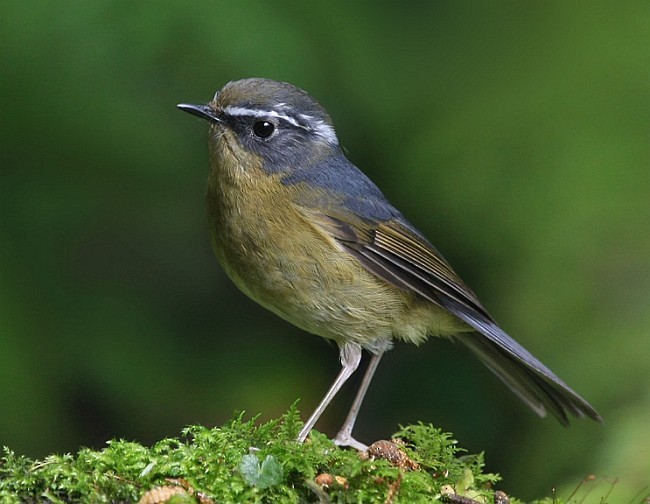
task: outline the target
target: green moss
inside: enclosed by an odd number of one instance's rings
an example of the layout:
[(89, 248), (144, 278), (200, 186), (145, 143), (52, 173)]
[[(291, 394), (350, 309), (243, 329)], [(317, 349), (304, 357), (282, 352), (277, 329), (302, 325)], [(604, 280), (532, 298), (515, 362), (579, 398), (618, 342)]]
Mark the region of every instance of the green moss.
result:
[[(395, 434), (403, 451), (419, 468), (412, 470), (398, 467), (383, 459), (364, 459), (354, 450), (338, 448), (324, 435), (314, 431), (304, 445), (294, 441), (302, 424), (297, 409), (293, 407), (279, 419), (258, 425), (256, 419), (244, 420), (242, 413), (220, 428), (193, 426), (184, 429), (181, 438), (165, 439), (148, 448), (136, 443), (119, 440), (110, 441), (102, 451), (82, 449), (75, 455), (52, 455), (41, 461), (34, 461), (15, 454), (6, 447), (0, 465), (0, 503), (44, 502), (61, 503), (77, 502), (92, 503), (136, 502), (153, 487), (174, 488), (170, 479), (183, 479), (191, 495), (175, 495), (169, 502), (198, 502), (198, 493), (217, 502), (351, 502), (404, 502), (408, 503), (449, 501), (448, 493), (456, 493), (483, 503), (494, 503), (494, 485), (499, 479), (498, 475), (483, 473), (483, 455), (467, 455), (449, 434), (424, 424), (405, 427)], [(323, 472), (339, 479), (328, 486), (320, 486), (314, 479)]]

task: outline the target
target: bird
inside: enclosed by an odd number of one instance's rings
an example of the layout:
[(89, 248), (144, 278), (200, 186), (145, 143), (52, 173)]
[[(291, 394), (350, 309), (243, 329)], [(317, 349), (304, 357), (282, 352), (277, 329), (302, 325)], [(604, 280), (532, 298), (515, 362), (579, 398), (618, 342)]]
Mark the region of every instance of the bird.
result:
[(383, 354), (398, 340), (418, 345), (432, 336), (455, 340), (475, 354), (502, 382), (540, 417), (550, 412), (565, 426), (570, 416), (603, 420), (594, 408), (499, 326), (475, 295), (430, 241), (393, 206), (369, 177), (348, 160), (340, 144), (330, 115), (309, 93), (292, 84), (264, 78), (249, 78), (227, 82), (207, 104), (178, 103), (177, 108), (209, 122), (209, 165), (206, 202), (212, 248), (225, 273), (243, 293), (267, 309), (305, 331), (337, 343), (342, 369), (296, 438), (302, 443), (337, 393), (359, 365), (364, 350), (372, 356), (347, 416), (333, 442), (363, 451), (367, 446), (353, 437), (352, 432), (366, 392)]

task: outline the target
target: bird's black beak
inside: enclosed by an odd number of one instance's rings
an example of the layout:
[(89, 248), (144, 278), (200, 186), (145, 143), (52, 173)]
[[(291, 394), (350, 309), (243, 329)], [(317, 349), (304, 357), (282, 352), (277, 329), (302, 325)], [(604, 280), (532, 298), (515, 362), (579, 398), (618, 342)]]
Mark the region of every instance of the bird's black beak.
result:
[(182, 104), (178, 104), (177, 107), (182, 110), (186, 112), (206, 120), (210, 122), (221, 122), (217, 115), (216, 111), (208, 105)]

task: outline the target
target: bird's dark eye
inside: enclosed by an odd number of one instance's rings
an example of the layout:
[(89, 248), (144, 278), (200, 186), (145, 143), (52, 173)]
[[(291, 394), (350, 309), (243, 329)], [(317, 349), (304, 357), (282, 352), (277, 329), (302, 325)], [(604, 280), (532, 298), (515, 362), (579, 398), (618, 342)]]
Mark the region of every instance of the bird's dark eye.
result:
[(265, 139), (271, 136), (275, 129), (275, 125), (268, 121), (256, 121), (253, 126), (253, 132), (256, 136), (260, 138)]

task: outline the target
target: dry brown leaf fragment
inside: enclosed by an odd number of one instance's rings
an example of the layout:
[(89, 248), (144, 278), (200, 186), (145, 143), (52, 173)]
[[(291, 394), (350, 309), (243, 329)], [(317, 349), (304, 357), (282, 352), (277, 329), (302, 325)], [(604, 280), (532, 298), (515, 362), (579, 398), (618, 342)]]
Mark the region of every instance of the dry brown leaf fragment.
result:
[(400, 472), (396, 480), (389, 486), (389, 490), (386, 498), (383, 504), (393, 504), (393, 503), (399, 492), (402, 480), (402, 472)]
[(328, 473), (322, 473), (317, 475), (314, 482), (322, 488), (328, 488), (337, 486), (347, 490), (349, 486), (347, 479), (341, 476), (335, 476)]
[(169, 485), (156, 487), (146, 492), (139, 501), (138, 504), (165, 504), (175, 495), (182, 494), (189, 495), (187, 491), (180, 487)]
[(197, 492), (184, 478), (165, 478), (169, 485), (158, 486), (146, 492), (139, 501), (138, 504), (166, 504), (175, 495), (183, 494), (193, 496), (199, 504), (214, 504), (213, 500), (201, 492)]
[(409, 458), (403, 449), (396, 442), (384, 440), (379, 440), (369, 446), (365, 453), (364, 451), (362, 457), (370, 460), (381, 459), (385, 459), (393, 465), (401, 469), (410, 470), (419, 470), (419, 466), (416, 462)]
[(510, 504), (510, 500), (508, 496), (505, 492), (499, 490), (495, 492), (494, 499), (494, 503), (497, 504)]
[(333, 485), (335, 480), (334, 479), (334, 478), (331, 474), (327, 473), (321, 473), (316, 476), (315, 479), (316, 484), (320, 486), (321, 487), (329, 487)]

